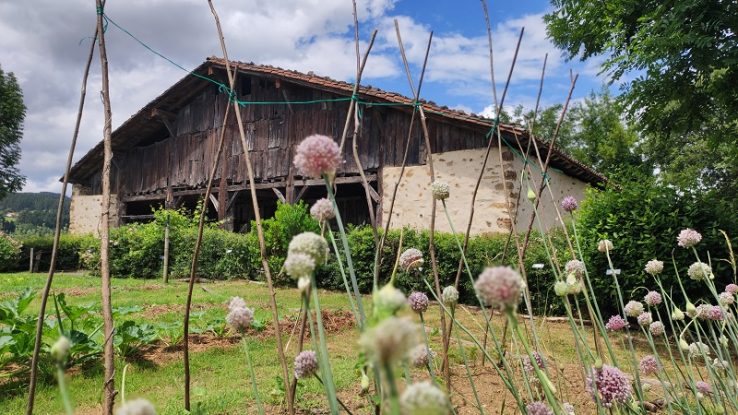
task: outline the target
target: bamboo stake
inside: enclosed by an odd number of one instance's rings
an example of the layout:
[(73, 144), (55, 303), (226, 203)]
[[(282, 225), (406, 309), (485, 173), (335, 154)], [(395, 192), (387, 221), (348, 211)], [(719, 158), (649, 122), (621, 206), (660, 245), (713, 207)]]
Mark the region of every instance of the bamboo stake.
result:
[(33, 411), (37, 381), (38, 361), (43, 331), (43, 325), (45, 318), (45, 311), (55, 272), (61, 229), (63, 209), (68, 185), (69, 173), (72, 165), (86, 97), (87, 82), (97, 40), (97, 24), (96, 26), (83, 74), (80, 96), (74, 130), (69, 150), (56, 214), (54, 234), (50, 263), (47, 279), (41, 297), (41, 303), (37, 320), (34, 344), (34, 350), (32, 356), (28, 400), (26, 410), (26, 415), (31, 415)]
[(110, 181), (112, 158), (112, 114), (109, 93), (108, 63), (105, 40), (103, 12), (103, 6), (101, 0), (96, 0), (97, 12), (97, 32), (99, 36), (98, 46), (101, 65), (102, 83), (101, 95), (104, 109), (104, 120), (103, 140), (104, 154), (102, 172), (102, 205), (100, 231), (101, 246), (100, 251), (101, 260), (102, 304), (102, 311), (104, 323), (104, 378), (103, 413), (107, 415), (112, 414), (116, 395), (115, 384), (115, 368), (113, 339), (114, 333), (114, 323), (112, 314), (109, 247), (110, 243), (109, 237), (110, 221), (111, 187)]
[[(259, 242), (261, 259), (270, 295), (270, 301), (273, 314), (273, 320), (276, 336), (276, 344), (280, 361), (283, 369), (283, 380), (286, 386), (289, 384), (290, 380), (289, 370), (285, 356), (279, 324), (279, 313), (276, 301), (276, 293), (274, 289), (271, 273), (266, 255), (266, 249), (259, 206), (255, 186), (253, 168), (248, 150), (242, 118), (238, 102), (233, 103), (238, 124), (240, 137), (246, 163), (250, 191), (252, 199), (252, 203)], [(219, 19), (211, 0), (207, 0), (213, 14), (218, 32), (221, 47), (225, 60), (225, 67), (229, 80), (232, 84), (234, 76), (231, 70), (224, 38)], [(288, 413), (293, 414), (295, 409), (292, 406), (291, 391), (287, 388)]]

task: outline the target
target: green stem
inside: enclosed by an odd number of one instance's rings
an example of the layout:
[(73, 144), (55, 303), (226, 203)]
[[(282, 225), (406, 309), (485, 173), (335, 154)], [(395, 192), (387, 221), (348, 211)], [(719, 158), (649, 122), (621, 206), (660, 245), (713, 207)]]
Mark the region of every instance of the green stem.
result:
[(248, 339), (244, 333), (243, 335), (243, 344), (252, 385), (253, 394), (257, 404), (258, 412), (260, 415), (264, 415), (264, 407), (259, 394), (258, 389), (255, 373), (251, 357), (248, 343)]
[(399, 395), (394, 374), (391, 365), (387, 363), (384, 366), (389, 387), (390, 397), (390, 413), (393, 415), (400, 415), (400, 410)]
[(354, 297), (351, 292), (344, 267), (343, 266), (343, 262), (340, 257), (340, 253), (337, 246), (333, 233), (329, 228), (327, 232), (329, 236), (329, 239), (336, 254), (336, 258), (346, 291), (349, 299), (352, 312), (357, 322), (360, 322), (360, 317), (357, 310), (355, 302)]
[(427, 367), (431, 378), (434, 384), (436, 383), (436, 377), (434, 371), (434, 361), (433, 357), (431, 353), (429, 341), (426, 331), (425, 327), (425, 323), (423, 313), (419, 313), (419, 314), (423, 336), (426, 348), (428, 353), (429, 359)]
[(331, 411), (332, 414), (338, 414), (339, 412), (334, 382), (328, 352), (325, 332), (323, 322), (316, 280), (314, 274), (311, 276), (312, 282), (311, 291), (316, 314), (316, 321), (318, 330), (320, 365), (322, 370), (325, 388), (328, 398)]
[[(476, 402), (476, 406), (481, 415), (485, 414), (483, 407), (481, 403), (473, 377), (469, 367), (468, 361), (465, 349), (461, 341), (458, 330), (454, 332), (455, 338), (458, 344), (459, 350), (463, 360), (466, 374), (473, 392), (474, 397)], [(455, 308), (451, 308), (451, 317), (452, 323), (455, 318)]]
[(67, 415), (73, 415), (74, 411), (71, 402), (65, 381), (65, 372), (63, 367), (61, 364), (57, 364), (57, 368), (58, 384), (64, 407)]

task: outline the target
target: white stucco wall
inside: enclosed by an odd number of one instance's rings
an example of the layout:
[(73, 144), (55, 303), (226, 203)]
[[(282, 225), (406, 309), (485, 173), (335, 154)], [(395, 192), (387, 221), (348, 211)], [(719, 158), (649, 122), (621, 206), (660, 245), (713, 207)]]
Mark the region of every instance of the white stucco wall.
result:
[[(500, 172), (500, 158), (498, 150), (493, 147), (475, 202), (475, 213), (471, 230), (472, 234), (508, 232), (511, 226), (510, 213), (516, 214), (516, 204), (520, 190), (523, 162), (507, 150), (503, 150), (503, 173)], [(446, 204), (457, 232), (465, 232), (468, 220), (473, 190), (483, 162), (486, 149), (474, 149), (432, 154), (437, 179), (447, 182), (450, 187), (451, 195)], [(428, 166), (406, 167), (397, 195), (390, 228), (400, 228), (406, 226), (418, 229), (428, 228), (431, 219), (432, 200), (429, 189), (430, 178)], [(552, 188), (557, 205), (564, 196), (571, 194), (580, 199), (587, 185), (579, 180), (552, 170)], [(382, 203), (382, 222), (386, 224), (393, 190), (401, 167), (384, 167), (381, 173), (383, 186)], [(526, 198), (527, 188), (525, 184), (520, 200), (520, 206), (517, 210), (516, 230), (523, 231), (527, 226), (533, 208)], [(556, 226), (558, 222), (550, 197), (546, 191), (542, 200), (539, 212), (546, 227)], [(440, 202), (437, 206), (436, 230), (451, 232)], [(532, 175), (536, 183), (540, 183), (540, 173), (535, 168)]]
[[(102, 195), (86, 195), (83, 189), (74, 184), (70, 206), (70, 219), (69, 232), (73, 234), (90, 234), (99, 235), (99, 231), (101, 222), (102, 202)], [(111, 195), (110, 218), (110, 226), (116, 226), (119, 224), (119, 205), (116, 195)]]

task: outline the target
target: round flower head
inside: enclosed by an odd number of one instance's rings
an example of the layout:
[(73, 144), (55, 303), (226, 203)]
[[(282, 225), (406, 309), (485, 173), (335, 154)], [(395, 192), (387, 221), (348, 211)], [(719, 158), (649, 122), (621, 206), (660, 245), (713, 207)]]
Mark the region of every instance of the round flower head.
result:
[(333, 139), (324, 135), (315, 134), (307, 137), (297, 146), (294, 158), (294, 165), (303, 175), (320, 179), (323, 174), (333, 176), (340, 165), (342, 160), (339, 147)]
[(457, 304), (459, 297), (459, 293), (457, 289), (453, 286), (448, 286), (443, 289), (441, 297), (443, 303), (447, 306), (453, 306)]
[(427, 348), (425, 344), (421, 344), (413, 348), (408, 355), (409, 359), (413, 366), (417, 368), (426, 367), (429, 363), (432, 356), (432, 352)]
[(408, 318), (389, 317), (381, 321), (378, 325), (364, 333), (360, 340), (361, 346), (367, 353), (375, 358), (381, 365), (388, 364), (403, 358), (407, 355), (410, 350), (418, 344), (418, 339), (419, 327)]
[(630, 399), (632, 391), (631, 383), (627, 376), (619, 369), (615, 367), (607, 365), (603, 365), (601, 369), (593, 368), (592, 374), (587, 379), (587, 389), (593, 397), (598, 394), (599, 400), (604, 406), (609, 408), (616, 404), (624, 404)]
[(408, 297), (408, 303), (410, 307), (414, 312), (418, 313), (422, 313), (426, 311), (429, 304), (429, 300), (426, 294), (421, 292), (412, 292)]
[(567, 284), (568, 294), (572, 295), (576, 295), (581, 293), (583, 289), (583, 284), (579, 281), (577, 281), (571, 284)]
[(561, 208), (565, 211), (570, 213), (574, 211), (578, 208), (578, 203), (576, 199), (572, 196), (566, 196), (561, 202)]
[(671, 316), (672, 320), (679, 321), (685, 320), (684, 319), (685, 317), (684, 312), (682, 312), (679, 308), (675, 307), (671, 314)]
[(728, 292), (724, 292), (719, 294), (719, 303), (724, 306), (732, 305), (735, 301), (735, 299), (734, 295)]
[(449, 185), (445, 182), (437, 180), (431, 183), (431, 188), (432, 194), (434, 199), (439, 200), (444, 200), (449, 197), (450, 191)]
[(230, 310), (226, 317), (226, 321), (230, 326), (239, 331), (243, 331), (249, 328), (253, 320), (254, 312), (250, 308), (246, 307), (237, 307)]
[(322, 199), (317, 200), (310, 209), (311, 216), (319, 222), (325, 222), (330, 220), (335, 217), (335, 213), (333, 209), (333, 205), (331, 201), (325, 198), (320, 198)]
[(568, 274), (572, 274), (577, 277), (583, 276), (585, 272), (585, 267), (584, 263), (578, 260), (574, 259), (567, 262), (565, 266), (565, 269)]
[(715, 305), (709, 307), (707, 311), (707, 319), (714, 321), (721, 321), (725, 318), (725, 314), (721, 306)]
[(695, 382), (695, 387), (697, 391), (705, 395), (711, 394), (712, 390), (712, 389), (710, 384), (704, 381), (699, 381)]
[(727, 371), (730, 365), (729, 361), (718, 359), (720, 358), (715, 358), (712, 365), (716, 370), (725, 371)]
[(681, 247), (685, 248), (689, 248), (694, 246), (701, 241), (702, 235), (698, 232), (690, 228), (682, 230), (679, 234), (677, 238), (678, 244)]
[(424, 264), (423, 255), (421, 251), (415, 248), (409, 248), (404, 251), (400, 256), (399, 261), (399, 266), (406, 272), (420, 267)]
[(694, 316), (691, 318), (695, 318), (703, 320), (708, 320), (709, 316), (712, 306), (708, 304), (702, 304), (698, 306), (697, 306), (695, 310)]
[(732, 284), (728, 284), (725, 288), (725, 291), (734, 295), (738, 293), (738, 285), (736, 284), (730, 283)]
[(56, 362), (63, 363), (65, 362), (69, 354), (71, 347), (71, 342), (66, 336), (62, 335), (58, 339), (52, 346), (49, 352)]
[(448, 415), (451, 411), (450, 403), (446, 394), (441, 390), (428, 381), (421, 382), (410, 384), (401, 395), (400, 399), (403, 415)]
[(311, 350), (307, 350), (299, 353), (294, 360), (294, 374), (297, 379), (301, 379), (310, 377), (317, 373), (319, 366), (316, 352)]
[(665, 328), (662, 322), (658, 321), (654, 321), (656, 322), (652, 322), (649, 326), (649, 329), (650, 333), (654, 336), (661, 336), (664, 332)]
[[(533, 366), (533, 362), (529, 356), (524, 356), (523, 361), (523, 369), (528, 373), (532, 373), (535, 371), (535, 367)], [(536, 366), (542, 371), (545, 367), (545, 363), (541, 355), (536, 351), (532, 352)]]
[(614, 245), (613, 244), (610, 240), (604, 239), (605, 240), (600, 240), (597, 247), (598, 251), (603, 253), (608, 252), (614, 249)]
[(310, 287), (312, 283), (310, 277), (305, 276), (303, 277), (298, 278), (297, 286), (299, 291), (303, 294), (307, 294)]
[(554, 291), (556, 295), (562, 297), (566, 296), (569, 292), (569, 288), (568, 284), (564, 281), (557, 281), (554, 285)]
[(707, 264), (698, 261), (692, 264), (688, 269), (688, 275), (691, 279), (699, 281), (706, 279), (712, 279), (714, 278), (711, 267)]
[(637, 317), (644, 312), (644, 307), (642, 303), (634, 300), (631, 300), (625, 305), (624, 310), (626, 315), (630, 317)]
[(474, 285), (476, 292), (486, 305), (496, 308), (503, 309), (512, 309), (516, 308), (520, 300), (521, 295), (525, 285), (519, 273), (509, 267), (500, 266), (487, 268), (480, 274)]
[(373, 298), (375, 310), (380, 313), (393, 314), (407, 305), (407, 300), (405, 296), (401, 291), (390, 284), (387, 284), (379, 290), (376, 293)]
[(285, 272), (290, 276), (297, 279), (306, 277), (310, 278), (315, 268), (315, 260), (309, 255), (297, 252), (299, 253), (292, 253), (288, 255), (284, 263)]
[(637, 318), (638, 324), (642, 326), (649, 326), (653, 321), (652, 315), (651, 312), (644, 312), (637, 316)]
[(236, 296), (235, 296), (230, 299), (228, 306), (228, 309), (231, 310), (237, 308), (246, 307), (246, 303), (243, 298)]
[(647, 355), (642, 358), (639, 365), (640, 370), (642, 374), (647, 375), (653, 375), (657, 373), (660, 369), (660, 365), (655, 357), (651, 355)]
[(605, 326), (606, 329), (612, 331), (618, 331), (623, 329), (628, 326), (627, 322), (624, 318), (619, 315), (612, 315), (609, 319)]
[(662, 298), (661, 294), (655, 291), (650, 291), (644, 296), (644, 301), (648, 306), (652, 307), (660, 305), (662, 302)]
[(565, 402), (562, 406), (562, 408), (564, 412), (565, 415), (575, 415), (575, 409), (573, 405), (567, 402)]
[(526, 410), (528, 415), (553, 415), (554, 413), (548, 405), (541, 401), (536, 401), (526, 405)]
[(655, 276), (663, 272), (664, 266), (664, 265), (663, 261), (660, 261), (656, 259), (651, 259), (653, 260), (648, 261), (645, 266), (645, 271), (649, 274), (653, 276)]
[(328, 245), (325, 239), (321, 236), (312, 232), (303, 232), (293, 237), (288, 246), (288, 257), (295, 254), (304, 254), (312, 258), (316, 266), (325, 264), (328, 257)]
[(139, 398), (140, 399), (128, 400), (116, 411), (116, 415), (156, 415), (156, 411), (153, 405), (148, 400)]
[(708, 345), (701, 342), (694, 342), (688, 345), (688, 350), (689, 354), (692, 358), (704, 355), (710, 356), (710, 349)]

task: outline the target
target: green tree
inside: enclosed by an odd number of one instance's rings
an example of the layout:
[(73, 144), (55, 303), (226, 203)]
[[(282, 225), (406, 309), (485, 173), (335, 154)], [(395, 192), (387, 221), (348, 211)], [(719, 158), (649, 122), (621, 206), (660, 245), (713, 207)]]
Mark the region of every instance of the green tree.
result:
[(733, 198), (738, 191), (738, 118), (738, 2), (717, 0), (690, 0), (672, 1), (650, 0), (614, 0), (602, 3), (585, 0), (552, 0), (554, 10), (545, 17), (551, 39), (572, 58), (586, 59), (599, 56), (604, 59), (602, 68), (612, 79), (623, 83), (622, 102), (642, 132), (644, 155), (663, 171), (663, 179), (685, 190), (714, 189), (731, 190), (722, 194)]
[(23, 131), (23, 123), (26, 111), (21, 90), (13, 73), (4, 73), (0, 67), (0, 198), (12, 192), (20, 190), (25, 183), (25, 179), (20, 173), (17, 167), (20, 156), (20, 142)]

